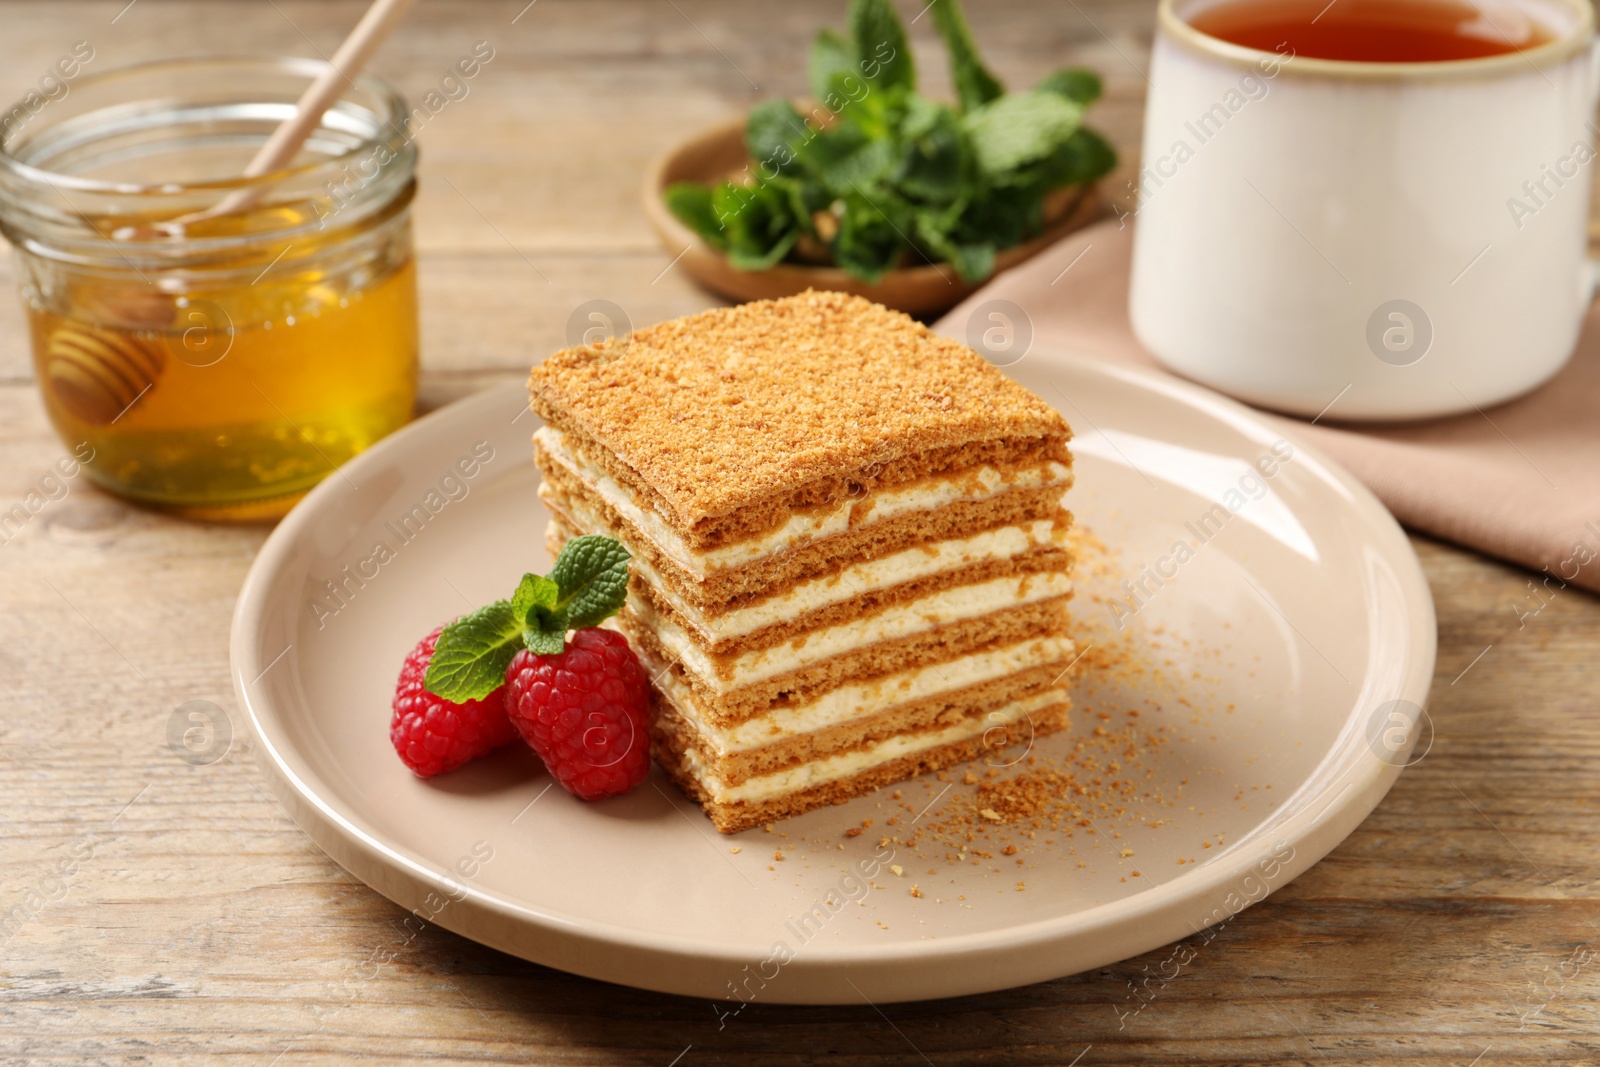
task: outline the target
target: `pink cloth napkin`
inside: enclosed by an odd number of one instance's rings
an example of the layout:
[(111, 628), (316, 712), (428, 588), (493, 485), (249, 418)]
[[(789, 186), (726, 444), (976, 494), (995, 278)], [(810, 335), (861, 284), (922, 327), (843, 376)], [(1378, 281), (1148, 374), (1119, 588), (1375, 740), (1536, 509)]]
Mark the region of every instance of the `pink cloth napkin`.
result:
[[(1336, 426), (1265, 414), (1326, 451), (1362, 480), (1406, 526), (1548, 574), (1593, 591), (1600, 591), (1600, 307), (1591, 308), (1574, 357), (1556, 378), (1530, 395), (1484, 412), (1392, 427)], [(987, 300), (1006, 299), (1022, 307), (1033, 323), (1033, 351), (1055, 349), (1163, 371), (1134, 337), (1126, 312), (1133, 231), (1112, 220), (1073, 234), (1032, 260), (1000, 276), (936, 323), (938, 332), (963, 340), (970, 311)]]

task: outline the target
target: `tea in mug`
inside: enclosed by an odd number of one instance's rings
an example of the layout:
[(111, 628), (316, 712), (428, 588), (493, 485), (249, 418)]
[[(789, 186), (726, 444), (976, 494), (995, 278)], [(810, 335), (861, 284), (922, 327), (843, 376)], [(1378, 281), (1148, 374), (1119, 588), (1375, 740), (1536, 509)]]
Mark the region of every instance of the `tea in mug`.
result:
[(1507, 3), (1480, 5), (1462, 0), (1301, 0), (1226, 0), (1200, 9), (1185, 19), (1193, 29), (1224, 41), (1254, 49), (1319, 59), (1380, 63), (1418, 63), (1475, 59), (1523, 51), (1552, 41), (1553, 33)]

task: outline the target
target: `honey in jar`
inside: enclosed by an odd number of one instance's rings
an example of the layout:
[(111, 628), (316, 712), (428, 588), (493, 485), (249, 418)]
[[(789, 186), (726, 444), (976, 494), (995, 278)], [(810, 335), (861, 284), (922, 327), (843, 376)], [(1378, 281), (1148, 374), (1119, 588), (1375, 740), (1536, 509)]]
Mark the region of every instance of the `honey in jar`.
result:
[[(64, 443), (94, 450), (86, 471), (96, 482), (132, 500), (195, 517), (244, 520), (275, 517), (341, 464), (409, 420), (415, 399), (417, 370), (416, 284), (410, 225), (414, 159), (399, 97), (369, 77), (327, 114), (293, 167), (261, 179), (230, 179), (283, 117), (319, 65), (307, 61), (218, 59), (151, 64), (76, 83), (56, 126), (30, 126), (8, 134), (0, 151), (0, 225), (13, 242), (43, 403)], [(148, 94), (150, 105), (126, 107)]]

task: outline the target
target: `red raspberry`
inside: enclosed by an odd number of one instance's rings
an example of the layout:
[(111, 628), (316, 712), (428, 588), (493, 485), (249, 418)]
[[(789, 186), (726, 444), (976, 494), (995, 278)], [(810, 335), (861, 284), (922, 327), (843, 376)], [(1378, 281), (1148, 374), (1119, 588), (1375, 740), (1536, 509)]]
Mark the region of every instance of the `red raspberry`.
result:
[(517, 652), (507, 671), (506, 708), (512, 721), (563, 787), (583, 800), (596, 800), (630, 791), (646, 777), (650, 762), (646, 720), (649, 686), (639, 661), (622, 634), (592, 626), (571, 632), (562, 654), (540, 656), (525, 649)]
[(422, 640), (405, 659), (396, 685), (389, 739), (402, 760), (417, 776), (428, 778), (455, 769), (513, 740), (518, 734), (506, 716), (503, 686), (482, 699), (455, 703), (432, 694), (423, 687), (425, 672), (443, 627), (438, 628)]

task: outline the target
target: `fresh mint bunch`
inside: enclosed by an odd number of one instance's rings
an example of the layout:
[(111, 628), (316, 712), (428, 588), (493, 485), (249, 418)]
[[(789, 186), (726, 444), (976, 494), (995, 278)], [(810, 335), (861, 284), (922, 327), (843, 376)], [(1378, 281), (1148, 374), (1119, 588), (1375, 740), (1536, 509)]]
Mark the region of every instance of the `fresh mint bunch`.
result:
[(965, 282), (981, 281), (993, 272), (996, 253), (1040, 233), (1046, 222), (1046, 197), (1054, 190), (1086, 184), (1111, 171), (1117, 159), (1111, 145), (1083, 124), (1084, 111), (1101, 95), (1101, 80), (1089, 70), (1056, 70), (1032, 90), (1008, 94), (982, 61), (958, 0), (939, 0), (930, 10), (948, 51), (957, 102), (954, 107), (917, 95), (915, 66), (903, 26), (888, 0), (852, 0), (846, 35), (823, 29), (814, 41), (807, 72), (818, 106), (804, 117), (787, 100), (764, 101), (748, 117), (744, 141), (752, 164), (739, 182), (672, 184), (664, 194), (670, 211), (742, 270), (764, 270), (786, 259), (831, 261), (863, 281), (874, 282), (901, 263), (948, 262)]
[(504, 684), (507, 669), (516, 652), (525, 648), (536, 654), (551, 655), (564, 652), (567, 631), (596, 625), (618, 611), (626, 599), (630, 554), (617, 540), (599, 535), (585, 535), (567, 541), (548, 576), (525, 574), (510, 600), (498, 600), (444, 627), (424, 676), (424, 687), (435, 695), (457, 703), (485, 697)]

